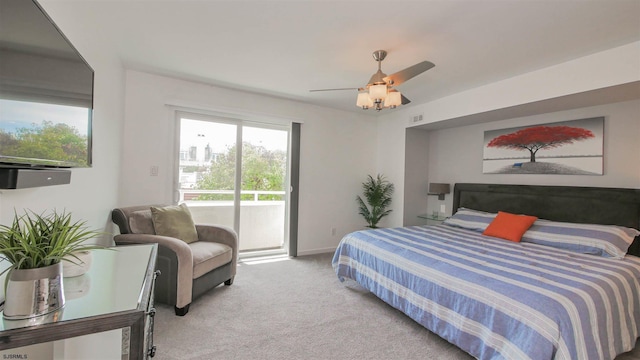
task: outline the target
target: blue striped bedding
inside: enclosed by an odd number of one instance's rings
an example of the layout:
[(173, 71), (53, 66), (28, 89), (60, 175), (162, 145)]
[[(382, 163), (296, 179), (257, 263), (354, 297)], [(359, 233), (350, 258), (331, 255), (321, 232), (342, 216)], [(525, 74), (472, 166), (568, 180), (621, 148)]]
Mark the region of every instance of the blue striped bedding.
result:
[(342, 239), (333, 257), (333, 266), (340, 280), (352, 279), (392, 306), (400, 310), (425, 327), (479, 359), (558, 359), (614, 359), (617, 354), (632, 350), (640, 332), (640, 258), (628, 256), (623, 259), (614, 259), (578, 253), (531, 243), (517, 243), (484, 236), (477, 232), (446, 225), (378, 229), (353, 232)]

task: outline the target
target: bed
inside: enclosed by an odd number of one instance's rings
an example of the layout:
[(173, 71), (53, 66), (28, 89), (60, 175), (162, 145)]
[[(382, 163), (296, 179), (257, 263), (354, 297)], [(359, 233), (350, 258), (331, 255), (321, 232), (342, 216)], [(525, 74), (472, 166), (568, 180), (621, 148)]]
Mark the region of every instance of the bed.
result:
[[(478, 359), (614, 359), (618, 354), (632, 350), (640, 333), (640, 257), (638, 231), (640, 224), (640, 189), (478, 184), (456, 184), (454, 188), (454, 209), (460, 209), (441, 225), (374, 229), (355, 232), (344, 236), (335, 252), (333, 266), (339, 279), (354, 281), (425, 327)], [(520, 243), (482, 234), (501, 212), (530, 215), (539, 218), (523, 233)]]

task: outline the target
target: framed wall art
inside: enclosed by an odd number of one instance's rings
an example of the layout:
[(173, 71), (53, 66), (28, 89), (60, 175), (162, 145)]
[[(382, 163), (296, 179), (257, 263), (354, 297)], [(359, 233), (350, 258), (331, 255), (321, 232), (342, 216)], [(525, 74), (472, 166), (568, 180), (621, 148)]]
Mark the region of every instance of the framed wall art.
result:
[(576, 175), (603, 175), (603, 147), (604, 117), (592, 118), (505, 129), (485, 131), (484, 136), (483, 163), (483, 173), (490, 174), (553, 174)]

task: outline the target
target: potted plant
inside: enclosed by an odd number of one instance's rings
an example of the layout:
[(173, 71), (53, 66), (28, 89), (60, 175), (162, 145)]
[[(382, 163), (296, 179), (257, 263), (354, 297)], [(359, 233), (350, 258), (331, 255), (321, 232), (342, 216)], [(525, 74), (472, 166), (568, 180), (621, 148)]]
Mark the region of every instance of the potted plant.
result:
[(43, 315), (60, 309), (64, 304), (64, 298), (62, 278), (62, 261), (82, 262), (74, 253), (97, 248), (100, 246), (85, 243), (85, 241), (96, 237), (99, 232), (87, 230), (83, 221), (72, 222), (71, 215), (65, 212), (60, 214), (54, 210), (50, 215), (27, 212), (20, 216), (16, 213), (11, 226), (0, 225), (0, 255), (4, 256), (11, 264), (5, 285), (5, 297), (4, 318), (9, 319), (23, 319)]
[(392, 199), (392, 195), (394, 191), (394, 185), (385, 179), (383, 175), (378, 174), (376, 178), (374, 178), (369, 174), (366, 182), (362, 183), (363, 191), (366, 202), (359, 196), (357, 196), (356, 200), (359, 206), (359, 212), (366, 220), (369, 228), (376, 228), (379, 221), (393, 211), (390, 209), (386, 209), (390, 206)]

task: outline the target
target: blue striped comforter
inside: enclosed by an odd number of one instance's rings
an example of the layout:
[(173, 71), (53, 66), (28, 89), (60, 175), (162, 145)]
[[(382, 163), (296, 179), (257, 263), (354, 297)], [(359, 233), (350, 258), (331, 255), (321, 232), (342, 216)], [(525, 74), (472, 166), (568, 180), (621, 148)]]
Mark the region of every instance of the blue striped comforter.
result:
[(614, 359), (617, 354), (632, 350), (640, 331), (640, 258), (629, 256), (621, 260), (576, 253), (531, 243), (516, 243), (485, 236), (477, 232), (444, 225), (369, 230), (350, 233), (341, 240), (333, 259), (333, 266), (340, 280), (352, 279), (392, 306), (400, 310), (425, 327), (479, 359)]

